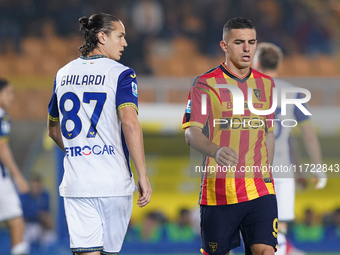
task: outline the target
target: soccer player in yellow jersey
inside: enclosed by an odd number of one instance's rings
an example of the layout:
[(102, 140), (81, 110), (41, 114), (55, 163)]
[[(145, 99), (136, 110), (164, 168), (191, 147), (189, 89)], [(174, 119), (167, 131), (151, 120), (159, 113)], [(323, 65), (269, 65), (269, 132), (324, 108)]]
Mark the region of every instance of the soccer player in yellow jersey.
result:
[[(229, 254), (230, 250), (240, 245), (240, 231), (246, 247), (245, 254), (262, 255), (273, 255), (277, 246), (277, 206), (273, 180), (269, 168), (272, 163), (274, 151), (274, 111), (265, 113), (263, 111), (275, 108), (273, 101), (274, 82), (270, 77), (250, 68), (256, 48), (256, 31), (252, 22), (244, 18), (232, 18), (223, 27), (223, 37), (220, 45), (225, 54), (226, 62), (197, 77), (190, 91), (182, 126), (186, 129), (185, 134), (186, 142), (194, 149), (203, 154), (203, 161), (202, 166), (206, 169), (218, 169), (213, 172), (206, 171), (203, 173), (200, 194), (202, 253), (222, 255)], [(234, 110), (242, 102), (243, 114)], [(243, 94), (244, 101), (240, 100), (239, 94)], [(250, 87), (252, 91), (248, 93)]]

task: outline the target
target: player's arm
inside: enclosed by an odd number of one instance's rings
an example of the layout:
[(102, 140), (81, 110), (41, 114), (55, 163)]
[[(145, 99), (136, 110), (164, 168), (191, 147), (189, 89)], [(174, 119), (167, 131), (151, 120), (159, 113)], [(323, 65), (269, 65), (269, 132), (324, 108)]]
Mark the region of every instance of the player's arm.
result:
[(202, 129), (196, 126), (192, 126), (185, 129), (185, 139), (187, 144), (194, 149), (204, 155), (215, 158), (216, 162), (220, 165), (225, 166), (234, 166), (238, 163), (237, 159), (238, 159), (237, 153), (231, 148), (227, 147), (221, 147), (213, 143), (202, 133)]
[[(298, 142), (296, 138), (294, 136), (290, 135), (289, 140), (289, 149), (290, 155), (292, 162), (293, 166), (299, 166), (301, 163), (301, 154)], [(303, 172), (297, 171), (295, 173), (296, 180), (299, 185), (303, 188), (306, 188), (307, 182)]]
[(48, 133), (49, 135), (58, 146), (61, 149), (65, 152), (65, 150), (62, 139), (61, 133), (60, 122), (58, 121), (53, 121), (50, 119), (48, 119), (48, 124), (47, 122), (48, 129)]
[(268, 164), (271, 165), (273, 164), (274, 153), (275, 147), (275, 139), (274, 132), (272, 131), (266, 133), (266, 145), (268, 153)]
[(132, 159), (138, 174), (138, 181), (137, 185), (139, 192), (139, 198), (137, 204), (141, 207), (147, 205), (150, 201), (152, 190), (150, 184), (148, 180), (145, 162), (143, 139), (142, 131), (137, 117), (137, 113), (134, 107), (130, 106), (126, 106), (119, 110), (119, 117), (122, 123), (122, 129), (124, 133), (125, 139)]
[(0, 157), (2, 162), (9, 170), (15, 182), (18, 189), (21, 193), (25, 193), (29, 191), (29, 186), (28, 184), (22, 175), (13, 157), (12, 152), (7, 141), (7, 139), (1, 139), (0, 142)]
[[(309, 121), (307, 122), (302, 124), (301, 128), (303, 136), (304, 143), (308, 154), (313, 164), (318, 165), (318, 164), (322, 165), (322, 156), (319, 142), (318, 138), (311, 125)], [(313, 181), (316, 182), (315, 188), (317, 189), (321, 189), (325, 187), (327, 182), (327, 178), (326, 173), (322, 172), (313, 173), (315, 177)]]

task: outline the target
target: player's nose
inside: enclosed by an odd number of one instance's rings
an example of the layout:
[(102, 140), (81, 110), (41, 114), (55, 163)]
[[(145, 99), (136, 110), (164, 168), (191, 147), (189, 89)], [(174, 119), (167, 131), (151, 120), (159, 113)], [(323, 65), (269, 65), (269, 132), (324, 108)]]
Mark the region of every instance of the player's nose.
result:
[(249, 52), (250, 51), (250, 47), (249, 43), (245, 42), (247, 43), (244, 43), (244, 46), (243, 51), (245, 52)]
[(127, 47), (128, 46), (127, 42), (125, 38), (123, 38), (122, 46), (125, 47)]

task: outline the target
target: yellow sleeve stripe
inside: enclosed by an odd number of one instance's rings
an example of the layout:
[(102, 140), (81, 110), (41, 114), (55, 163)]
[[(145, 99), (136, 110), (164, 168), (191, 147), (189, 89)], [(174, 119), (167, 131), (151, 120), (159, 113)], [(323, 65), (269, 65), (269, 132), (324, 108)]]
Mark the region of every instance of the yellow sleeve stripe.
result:
[(312, 121), (308, 118), (309, 119), (306, 119), (297, 123), (299, 124), (297, 125), (302, 126), (306, 124), (310, 124), (311, 122)]
[(267, 132), (270, 132), (274, 130), (274, 126), (269, 128), (268, 127)]
[(204, 127), (204, 125), (198, 122), (194, 122), (190, 121), (191, 122), (187, 122), (183, 124), (182, 123), (182, 128), (184, 129), (191, 126), (196, 126), (201, 128), (202, 130)]
[(138, 114), (138, 109), (136, 105), (134, 103), (130, 102), (126, 103), (124, 103), (118, 106), (117, 110), (119, 111), (123, 108), (125, 107), (132, 106), (137, 112)]
[(191, 126), (196, 126), (201, 128), (202, 130), (204, 128), (204, 124), (197, 122), (190, 122), (191, 124)]
[(49, 119), (49, 120), (57, 122), (55, 121), (59, 121), (59, 117), (53, 117), (50, 115), (48, 115)]
[(3, 136), (1, 137), (0, 138), (0, 142), (8, 142), (9, 141), (9, 137), (7, 136)]
[(186, 128), (190, 127), (190, 122), (187, 122), (182, 124), (182, 129), (186, 129)]

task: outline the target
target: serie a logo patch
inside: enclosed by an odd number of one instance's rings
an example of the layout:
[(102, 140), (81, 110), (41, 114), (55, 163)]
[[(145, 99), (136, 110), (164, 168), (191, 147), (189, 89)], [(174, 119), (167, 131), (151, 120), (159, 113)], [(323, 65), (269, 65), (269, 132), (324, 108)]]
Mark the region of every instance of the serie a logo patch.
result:
[(137, 84), (133, 82), (131, 84), (132, 88), (132, 92), (135, 97), (139, 97), (138, 96)]

